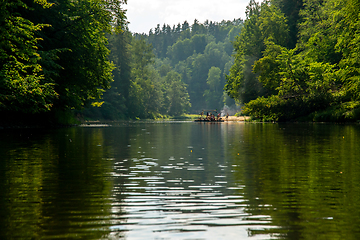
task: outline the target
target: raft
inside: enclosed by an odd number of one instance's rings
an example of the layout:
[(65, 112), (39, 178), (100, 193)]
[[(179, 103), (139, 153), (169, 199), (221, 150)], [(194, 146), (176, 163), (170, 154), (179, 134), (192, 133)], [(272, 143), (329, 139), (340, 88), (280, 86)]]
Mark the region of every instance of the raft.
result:
[[(224, 122), (224, 120), (220, 117), (220, 113), (218, 114), (217, 110), (202, 110), (202, 111), (199, 115), (198, 119), (194, 120), (196, 122)], [(206, 117), (204, 116), (204, 112), (207, 112)]]
[(200, 118), (193, 121), (198, 122), (223, 122), (225, 121), (221, 119), (217, 120), (216, 119), (214, 120), (202, 119)]

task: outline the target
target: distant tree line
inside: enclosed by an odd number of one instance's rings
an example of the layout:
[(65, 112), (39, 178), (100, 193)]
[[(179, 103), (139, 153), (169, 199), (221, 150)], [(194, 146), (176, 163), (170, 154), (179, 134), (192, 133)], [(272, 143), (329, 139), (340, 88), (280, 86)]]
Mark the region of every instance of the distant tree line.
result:
[(153, 47), (153, 51), (155, 55), (155, 67), (163, 77), (170, 71), (179, 72), (181, 81), (186, 84), (190, 99), (191, 107), (189, 111), (197, 113), (204, 109), (216, 109), (220, 110), (226, 104), (230, 105), (236, 103), (224, 93), (225, 77), (233, 63), (233, 47), (231, 42), (241, 31), (243, 24), (242, 19), (235, 19), (232, 21), (213, 22), (208, 20), (201, 24), (196, 18), (191, 26), (186, 20), (183, 24), (178, 24), (171, 27), (165, 24), (161, 28), (159, 23), (155, 29), (151, 29), (148, 34), (134, 34), (135, 38), (144, 38)]
[(265, 0), (260, 3), (251, 0), (245, 13), (247, 14), (243, 29), (234, 42), (235, 54), (235, 60), (228, 76), (225, 88), (228, 95), (245, 105), (243, 113), (262, 120), (273, 121), (303, 120), (312, 121), (354, 121), (360, 119), (360, 100), (359, 31), (359, 20), (360, 6), (358, 1), (354, 0), (337, 1), (333, 0)]
[(16, 0), (0, 2), (0, 111), (3, 119), (44, 119), (48, 121), (68, 122), (74, 114), (93, 118), (116, 119), (154, 118), (166, 115), (180, 115), (186, 112), (199, 112), (203, 109), (220, 109), (235, 102), (245, 105), (242, 112), (262, 120), (281, 121), (300, 119), (318, 121), (353, 121), (360, 118), (359, 16), (360, 6), (356, 0), (337, 1), (333, 0), (264, 0), (260, 3), (250, 0), (246, 10), (246, 19), (220, 22), (207, 21), (200, 23), (195, 19), (192, 25), (186, 22), (172, 26), (159, 24), (147, 34), (132, 34), (127, 29), (125, 12), (121, 7), (127, 0), (61, 0), (51, 3), (45, 0)]
[(225, 76), (233, 63), (232, 53), (233, 49), (231, 42), (240, 31), (242, 27), (242, 21), (238, 19), (233, 21), (211, 22), (207, 21), (201, 25), (196, 19), (191, 26), (186, 21), (181, 25), (174, 26), (164, 25), (161, 29), (159, 24), (154, 30), (150, 29), (149, 34), (134, 34), (128, 31), (118, 34), (108, 35), (110, 53), (109, 58), (115, 66), (111, 88), (104, 93), (103, 98), (99, 103), (99, 107), (86, 108), (82, 113), (87, 117), (94, 119), (99, 118), (112, 120), (123, 119), (133, 119), (156, 118), (166, 116), (179, 116), (187, 112), (197, 113), (204, 109), (220, 109), (226, 104), (236, 103), (224, 93)]
[(101, 103), (101, 107), (94, 107), (85, 109), (82, 113), (86, 116), (94, 119), (98, 118), (111, 120), (128, 119), (141, 119), (161, 117), (165, 115), (178, 116), (188, 111), (191, 106), (187, 89), (186, 84), (182, 82), (180, 74), (174, 71), (169, 71), (163, 74), (155, 68), (155, 58), (151, 44), (147, 43), (143, 37), (136, 38), (128, 31), (124, 31), (123, 33), (110, 35), (108, 48), (111, 50), (110, 58), (116, 67), (113, 72), (113, 81), (110, 89), (105, 92)]

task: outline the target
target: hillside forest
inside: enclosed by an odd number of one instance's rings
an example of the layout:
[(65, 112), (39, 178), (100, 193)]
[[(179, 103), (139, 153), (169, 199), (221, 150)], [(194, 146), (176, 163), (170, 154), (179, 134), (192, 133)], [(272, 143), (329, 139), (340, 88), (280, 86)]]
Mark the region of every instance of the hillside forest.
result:
[(338, 1), (332, 0), (275, 0), (258, 2), (251, 0), (246, 11), (247, 16), (242, 31), (234, 42), (235, 54), (235, 61), (230, 70), (225, 87), (226, 92), (233, 98), (245, 104), (242, 113), (264, 121), (356, 121), (360, 119), (360, 99), (359, 50), (360, 44), (359, 21), (360, 5), (359, 1), (353, 0)]
[(230, 41), (239, 33), (242, 26), (242, 20), (199, 23), (196, 19), (192, 25), (187, 22), (170, 27), (169, 25), (157, 26), (147, 34), (141, 35), (129, 32), (127, 25), (126, 12), (123, 8), (127, 1), (113, 0), (88, 0), (84, 1), (62, 0), (54, 2), (42, 0), (1, 1), (0, 33), (0, 110), (3, 117), (2, 122), (12, 123), (26, 119), (36, 121), (70, 123), (76, 118), (105, 119), (109, 120), (154, 118), (166, 116), (178, 116), (187, 112), (208, 108), (220, 109), (224, 105), (224, 101), (235, 102), (224, 95), (225, 76), (233, 62), (233, 48)]
[(225, 104), (234, 105), (235, 101), (224, 93), (225, 77), (233, 63), (233, 47), (231, 42), (240, 31), (244, 22), (239, 19), (230, 21), (199, 23), (196, 19), (191, 25), (186, 21), (176, 26), (162, 25), (158, 24), (154, 29), (150, 29), (149, 34), (137, 34), (126, 31), (122, 33), (109, 36), (110, 60), (117, 66), (113, 72), (114, 78), (110, 89), (104, 94), (102, 107), (84, 110), (85, 115), (94, 118), (98, 117), (108, 119), (123, 119), (130, 118), (134, 119), (155, 118), (166, 116), (179, 116), (186, 112), (199, 113), (204, 110), (208, 109), (221, 111)]
[(264, 121), (284, 121), (295, 120), (318, 121), (355, 121), (360, 117), (359, 45), (359, 18), (360, 4), (355, 0), (336, 1), (332, 0), (264, 0), (260, 2), (250, 0), (246, 10), (246, 19), (216, 22), (208, 20), (202, 23), (195, 19), (191, 24), (186, 21), (173, 26), (158, 24), (146, 34), (131, 33), (128, 29), (125, 8), (126, 0), (88, 0), (84, 1), (64, 0), (53, 1), (45, 0), (16, 0), (0, 2), (0, 110), (3, 124), (41, 119), (44, 123), (71, 123), (76, 119), (101, 119), (112, 120), (157, 118), (167, 116), (178, 116), (184, 113), (198, 113), (205, 109), (219, 109), (236, 104), (242, 106), (242, 113)]

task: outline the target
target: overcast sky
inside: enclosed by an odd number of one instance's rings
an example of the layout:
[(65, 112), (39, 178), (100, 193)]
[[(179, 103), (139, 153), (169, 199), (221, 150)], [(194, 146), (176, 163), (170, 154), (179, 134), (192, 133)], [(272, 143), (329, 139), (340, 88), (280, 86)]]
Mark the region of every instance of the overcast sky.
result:
[(128, 0), (124, 8), (127, 9), (127, 20), (130, 22), (129, 27), (130, 31), (134, 33), (148, 33), (151, 28), (154, 29), (159, 23), (162, 27), (164, 23), (168, 24), (172, 27), (178, 23), (183, 23), (186, 19), (191, 26), (195, 18), (201, 23), (202, 23), (206, 20), (219, 22), (223, 20), (231, 20), (239, 18), (245, 19), (245, 10), (250, 0)]

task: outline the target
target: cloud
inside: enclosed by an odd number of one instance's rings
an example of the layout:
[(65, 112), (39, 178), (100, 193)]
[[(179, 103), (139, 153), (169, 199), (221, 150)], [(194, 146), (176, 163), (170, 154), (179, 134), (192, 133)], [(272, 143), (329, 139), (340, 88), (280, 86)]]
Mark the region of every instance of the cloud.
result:
[(178, 23), (183, 23), (186, 19), (191, 25), (196, 18), (201, 23), (206, 20), (213, 21), (232, 20), (238, 18), (245, 18), (245, 9), (248, 4), (249, 0), (169, 0), (128, 0), (128, 4), (123, 7), (128, 10), (127, 15), (128, 21), (130, 22), (129, 27), (131, 32), (146, 33), (152, 28), (155, 28), (157, 24), (163, 25), (164, 23), (172, 26)]

